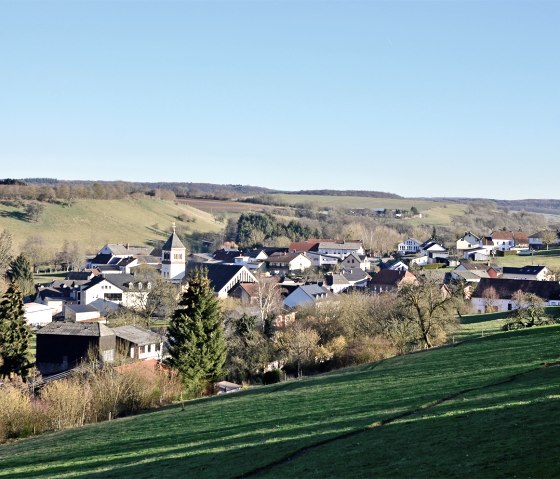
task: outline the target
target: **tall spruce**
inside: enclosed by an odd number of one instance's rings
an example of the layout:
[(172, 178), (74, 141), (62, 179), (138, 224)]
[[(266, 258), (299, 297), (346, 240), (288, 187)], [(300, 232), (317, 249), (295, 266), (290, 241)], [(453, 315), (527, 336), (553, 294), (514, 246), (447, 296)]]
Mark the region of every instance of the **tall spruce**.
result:
[(209, 383), (214, 382), (222, 376), (226, 355), (226, 345), (221, 310), (218, 300), (214, 295), (205, 269), (197, 269), (189, 277), (187, 290), (183, 295), (178, 308), (175, 312), (168, 327), (169, 349), (170, 356), (166, 363), (181, 373), (185, 386), (193, 393), (198, 393)]
[(17, 373), (24, 376), (24, 367), (29, 363), (27, 358), (29, 347), (29, 340), (31, 335), (31, 331), (25, 320), (24, 316), (23, 295), (13, 283), (6, 292), (0, 305), (0, 375), (6, 376), (12, 373)]
[(8, 272), (8, 276), (12, 282), (16, 284), (19, 290), (25, 295), (31, 295), (34, 291), (34, 281), (33, 272), (31, 264), (25, 255), (21, 254), (10, 263), (10, 269)]

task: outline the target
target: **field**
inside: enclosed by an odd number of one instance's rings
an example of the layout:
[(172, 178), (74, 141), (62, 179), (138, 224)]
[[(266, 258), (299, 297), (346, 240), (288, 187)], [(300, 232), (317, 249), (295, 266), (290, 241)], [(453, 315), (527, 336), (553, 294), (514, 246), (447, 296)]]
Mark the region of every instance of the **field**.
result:
[[(61, 248), (65, 239), (79, 242), (87, 252), (95, 252), (108, 242), (117, 243), (144, 244), (152, 240), (166, 239), (170, 232), (172, 223), (176, 222), (179, 231), (217, 231), (224, 226), (215, 220), (212, 215), (189, 206), (168, 201), (153, 199), (130, 199), (119, 200), (78, 200), (70, 207), (53, 204), (45, 204), (45, 211), (37, 223), (25, 221), (21, 217), (21, 209), (0, 204), (0, 229), (7, 229), (12, 233), (17, 246), (21, 247), (27, 238), (32, 235), (39, 235), (44, 238), (50, 249), (56, 250)], [(195, 221), (182, 222), (177, 218), (182, 214)]]
[(373, 208), (404, 209), (408, 210), (414, 205), (422, 214), (422, 218), (416, 218), (406, 219), (406, 221), (415, 224), (444, 225), (450, 225), (452, 217), (463, 214), (467, 207), (467, 204), (451, 203), (421, 199), (407, 199), (379, 198), (348, 196), (332, 196), (310, 195), (275, 194), (271, 196), (288, 205), (292, 205), (300, 203), (309, 203), (321, 207), (358, 208)]
[(233, 201), (205, 199), (188, 198), (186, 199), (177, 199), (179, 203), (188, 205), (199, 210), (212, 214), (227, 213), (240, 213), (250, 211), (265, 211), (275, 207), (273, 206), (249, 203)]
[(329, 374), (186, 403), (184, 409), (174, 406), (142, 415), (24, 440), (0, 447), (0, 477), (19, 478), (45, 478), (186, 477), (209, 478), (266, 477), (274, 478), (379, 477), (412, 477), (419, 478), (448, 477), (560, 477), (560, 465), (557, 461), (560, 395), (560, 368), (553, 363), (560, 359), (559, 341), (560, 327), (545, 327), (499, 334)]
[(542, 265), (547, 267), (552, 270), (556, 271), (560, 271), (560, 254), (556, 255), (543, 255), (527, 256), (513, 255), (501, 257), (497, 256), (490, 261), (499, 266), (503, 266), (520, 267), (528, 265)]

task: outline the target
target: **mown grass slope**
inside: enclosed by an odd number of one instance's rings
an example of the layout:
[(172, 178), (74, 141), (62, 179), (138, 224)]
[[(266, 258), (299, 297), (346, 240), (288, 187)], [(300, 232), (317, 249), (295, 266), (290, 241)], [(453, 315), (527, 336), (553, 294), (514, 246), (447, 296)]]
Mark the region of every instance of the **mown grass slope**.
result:
[(560, 442), (557, 432), (560, 421), (560, 368), (543, 366), (560, 359), (560, 326), (504, 333), (344, 371), (218, 397), (189, 402), (183, 412), (178, 405), (139, 416), (33, 438), (0, 447), (0, 477), (27, 478), (195, 477), (199, 478), (270, 477), (559, 477), (560, 469), (556, 456)]
[[(166, 239), (170, 233), (172, 223), (176, 222), (179, 229), (183, 231), (219, 231), (224, 225), (215, 221), (212, 215), (183, 204), (156, 199), (140, 198), (129, 198), (120, 200), (78, 200), (70, 207), (54, 204), (45, 204), (45, 210), (38, 222), (29, 222), (22, 219), (21, 208), (0, 204), (0, 229), (7, 229), (13, 234), (16, 244), (21, 247), (27, 238), (32, 235), (41, 235), (51, 249), (60, 250), (64, 240), (77, 241), (89, 252), (95, 252), (108, 242), (117, 243), (144, 244), (151, 240)], [(183, 222), (178, 219), (183, 214), (192, 221)]]

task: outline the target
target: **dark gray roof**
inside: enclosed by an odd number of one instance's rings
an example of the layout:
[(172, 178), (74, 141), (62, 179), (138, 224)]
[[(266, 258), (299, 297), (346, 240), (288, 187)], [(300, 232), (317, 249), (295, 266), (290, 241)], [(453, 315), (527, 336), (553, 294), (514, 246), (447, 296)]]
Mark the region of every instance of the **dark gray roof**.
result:
[(364, 271), (359, 268), (354, 268), (352, 269), (344, 269), (341, 273), (348, 281), (353, 282), (361, 281), (365, 280), (370, 279), (370, 276)]
[(220, 263), (204, 263), (202, 264), (189, 264), (187, 267), (187, 274), (196, 269), (206, 269), (207, 271), (208, 277), (213, 288), (216, 293), (222, 290), (244, 266), (242, 265), (236, 265)]
[(225, 262), (234, 262), (235, 258), (241, 256), (242, 252), (238, 250), (231, 250), (219, 249), (221, 250), (217, 250), (212, 254), (212, 258), (218, 261)]
[(560, 283), (553, 281), (522, 280), (512, 279), (507, 279), (481, 278), (477, 288), (471, 296), (477, 298), (482, 298), (486, 289), (491, 287), (494, 288), (499, 298), (504, 299), (511, 299), (517, 291), (534, 294), (545, 300), (560, 300)]
[(105, 265), (109, 264), (114, 255), (111, 254), (97, 254), (91, 261), (90, 259), (90, 263), (94, 265)]
[[(147, 285), (148, 281), (140, 281), (131, 274), (109, 274), (107, 275), (97, 276), (91, 280), (85, 285), (84, 290), (88, 289), (96, 285), (105, 280), (110, 283), (124, 291), (125, 290), (137, 290), (140, 282)], [(129, 286), (132, 282), (132, 288)]]
[(325, 295), (327, 295), (331, 292), (325, 288), (324, 287), (317, 284), (307, 284), (299, 287), (303, 290), (303, 291), (314, 298), (318, 296)]
[(96, 322), (90, 323), (79, 322), (75, 323), (65, 322), (53, 322), (46, 325), (37, 331), (36, 334), (41, 335), (51, 335), (74, 336), (88, 336), (92, 337), (107, 336), (111, 336), (115, 333), (110, 329), (102, 324)]
[(92, 277), (92, 273), (89, 271), (86, 271), (82, 272), (68, 272), (66, 275), (65, 279), (68, 280), (86, 281), (90, 279)]
[(511, 274), (532, 275), (537, 275), (545, 269), (545, 266), (539, 265), (528, 265), (523, 267), (507, 267), (505, 265), (502, 269), (503, 274)]
[(325, 281), (328, 286), (339, 285), (350, 285), (348, 279), (341, 274), (337, 273), (332, 273), (334, 274), (329, 274), (325, 275)]
[(77, 313), (90, 312), (98, 312), (100, 311), (96, 308), (90, 305), (71, 304), (67, 304), (65, 308), (70, 309), (73, 311)]
[(112, 328), (116, 336), (132, 343), (139, 345), (144, 345), (158, 343), (162, 341), (162, 337), (158, 334), (152, 331), (148, 330), (132, 325), (123, 326)]
[(406, 271), (393, 270), (387, 269), (383, 269), (373, 276), (370, 283), (376, 285), (398, 285), (407, 273)]
[(171, 251), (171, 249), (174, 249), (185, 248), (184, 244), (181, 241), (175, 232), (173, 232), (166, 242), (162, 247), (162, 251)]

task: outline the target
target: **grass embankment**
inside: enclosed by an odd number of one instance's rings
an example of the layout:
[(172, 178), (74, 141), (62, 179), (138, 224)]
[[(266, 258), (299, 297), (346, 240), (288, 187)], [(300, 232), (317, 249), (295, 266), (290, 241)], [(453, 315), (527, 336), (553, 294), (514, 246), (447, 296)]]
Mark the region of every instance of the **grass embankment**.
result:
[(557, 432), (559, 426), (560, 368), (544, 368), (542, 363), (560, 360), (560, 327), (545, 327), (495, 335), (445, 348), (405, 356), (349, 370), (213, 398), (189, 402), (183, 412), (178, 405), (139, 416), (43, 436), (0, 447), (0, 477), (21, 478), (199, 477), (230, 478), (257, 472), (262, 477), (559, 477), (560, 469), (556, 456), (560, 441)]
[[(54, 204), (45, 204), (45, 210), (38, 222), (29, 222), (22, 219), (21, 209), (0, 204), (0, 229), (8, 229), (13, 235), (16, 244), (20, 249), (30, 235), (39, 235), (44, 238), (48, 248), (54, 251), (60, 250), (65, 240), (76, 241), (88, 252), (96, 252), (106, 243), (119, 243), (144, 244), (154, 240), (165, 240), (169, 235), (172, 223), (176, 222), (179, 230), (186, 232), (193, 231), (212, 232), (219, 231), (224, 225), (215, 221), (212, 215), (186, 205), (164, 200), (141, 198), (128, 198), (120, 200), (78, 200), (70, 207)], [(182, 214), (194, 221), (183, 222), (178, 219)]]

